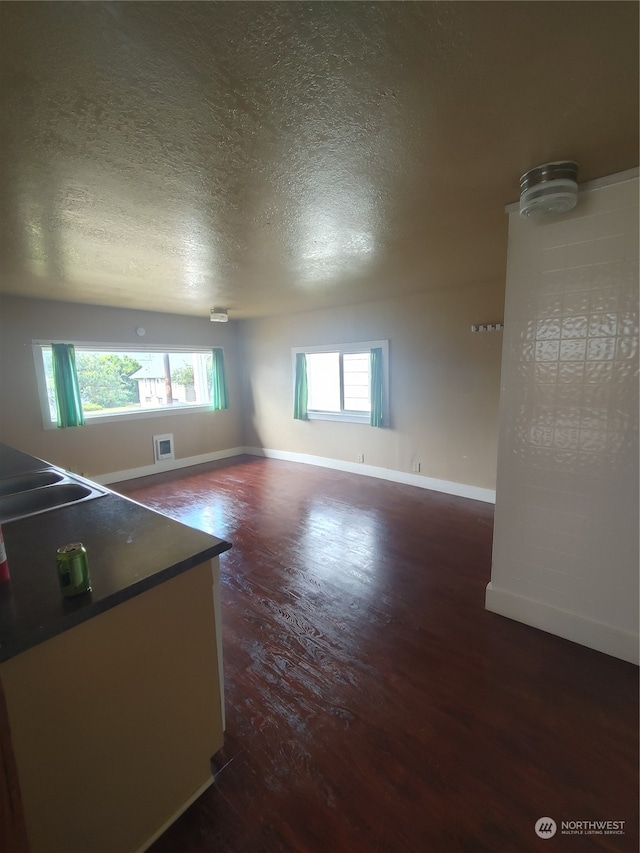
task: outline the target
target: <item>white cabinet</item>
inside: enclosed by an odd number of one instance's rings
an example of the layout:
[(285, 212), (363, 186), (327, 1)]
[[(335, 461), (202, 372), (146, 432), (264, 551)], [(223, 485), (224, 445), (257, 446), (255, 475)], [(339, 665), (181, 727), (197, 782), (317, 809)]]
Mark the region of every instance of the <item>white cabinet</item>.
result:
[(222, 653), (218, 595), (219, 573), (218, 558), (213, 558), (6, 661), (0, 668), (31, 853), (131, 853), (145, 849), (211, 782), (210, 759), (223, 745)]

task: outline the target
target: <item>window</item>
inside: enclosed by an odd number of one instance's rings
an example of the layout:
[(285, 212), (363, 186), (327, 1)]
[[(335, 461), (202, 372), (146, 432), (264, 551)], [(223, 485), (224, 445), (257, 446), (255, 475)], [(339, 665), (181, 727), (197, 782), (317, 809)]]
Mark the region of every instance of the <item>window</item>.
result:
[[(303, 347), (292, 349), (294, 378), (295, 383), (297, 358), (302, 353), (306, 364), (306, 378), (307, 396), (306, 415), (307, 419), (338, 420), (351, 422), (370, 423), (372, 406), (371, 397), (371, 350), (377, 348), (382, 349), (383, 371), (383, 399), (388, 401), (388, 340), (327, 346)], [(388, 422), (385, 415), (384, 423)]]
[[(125, 419), (212, 407), (212, 349), (136, 349), (104, 344), (75, 344), (75, 360), (85, 422), (105, 422), (114, 418)], [(34, 355), (45, 428), (56, 426), (56, 406), (53, 379), (52, 350), (50, 343), (34, 342)]]

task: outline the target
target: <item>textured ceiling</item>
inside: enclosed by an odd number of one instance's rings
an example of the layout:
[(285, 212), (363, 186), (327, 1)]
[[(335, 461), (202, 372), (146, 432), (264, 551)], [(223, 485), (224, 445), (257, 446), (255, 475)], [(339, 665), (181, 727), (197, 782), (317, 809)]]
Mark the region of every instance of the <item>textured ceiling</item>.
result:
[(634, 2), (458, 2), (62, 3), (0, 3), (1, 73), (0, 276), (5, 293), (205, 316), (213, 305), (228, 306), (232, 318), (352, 303), (421, 290), (503, 280), (506, 257), (506, 204), (518, 198), (518, 176), (536, 164), (556, 159), (577, 159), (581, 182), (638, 165), (638, 4)]

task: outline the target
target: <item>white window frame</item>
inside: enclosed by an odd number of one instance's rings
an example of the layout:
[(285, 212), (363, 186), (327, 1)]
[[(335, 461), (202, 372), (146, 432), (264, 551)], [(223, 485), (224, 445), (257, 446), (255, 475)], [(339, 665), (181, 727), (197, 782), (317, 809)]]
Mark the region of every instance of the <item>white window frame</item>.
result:
[[(367, 352), (374, 348), (382, 349), (383, 375), (383, 426), (388, 426), (389, 422), (389, 340), (384, 340), (349, 343), (320, 345), (297, 347), (292, 348), (292, 372), (294, 392), (295, 394), (295, 373), (296, 355), (300, 353), (308, 354), (323, 353), (337, 353), (341, 356), (345, 354)], [(370, 413), (361, 413), (346, 411), (338, 412), (320, 411), (307, 409), (307, 420), (318, 420), (370, 424)], [(341, 369), (340, 374), (340, 382), (342, 386), (343, 378)]]
[[(88, 350), (102, 352), (125, 353), (138, 352), (180, 354), (199, 353), (210, 354), (215, 346), (169, 346), (143, 345), (139, 343), (113, 343), (49, 340), (32, 340), (32, 346), (39, 399), (44, 429), (57, 429), (57, 421), (51, 418), (46, 383), (43, 353), (43, 347), (48, 347), (56, 343), (71, 343), (78, 350)], [(194, 412), (212, 412), (213, 402), (202, 404), (186, 404), (174, 403), (170, 406), (150, 407), (134, 411), (107, 413), (85, 413), (85, 425), (101, 424), (140, 419), (163, 417), (171, 415), (182, 415)]]

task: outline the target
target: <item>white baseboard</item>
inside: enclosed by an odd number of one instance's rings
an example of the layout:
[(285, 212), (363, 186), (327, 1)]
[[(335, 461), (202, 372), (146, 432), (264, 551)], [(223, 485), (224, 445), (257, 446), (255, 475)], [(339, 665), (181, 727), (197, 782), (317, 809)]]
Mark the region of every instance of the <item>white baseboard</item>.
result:
[(487, 610), (523, 623), (637, 665), (640, 661), (639, 636), (618, 629), (610, 625), (592, 620), (575, 613), (559, 609), (547, 604), (520, 596), (511, 592), (493, 587), (490, 581), (486, 590), (485, 606)]
[(432, 478), (426, 476), (358, 463), (354, 463), (330, 458), (261, 448), (245, 447), (244, 452), (251, 455), (261, 456), (329, 468), (336, 470), (368, 476), (422, 488), (490, 503), (495, 503), (495, 490), (464, 484)]
[(385, 468), (299, 453), (252, 447), (238, 447), (180, 459), (169, 460), (145, 466), (93, 476), (89, 479), (104, 485), (128, 480), (242, 455), (252, 455), (314, 465), (331, 469), (368, 476), (489, 503), (495, 503), (495, 490), (478, 487)]
[(247, 452), (243, 446), (179, 459), (167, 460), (141, 467), (123, 470), (89, 477), (95, 482), (105, 485), (179, 469), (240, 455)]

